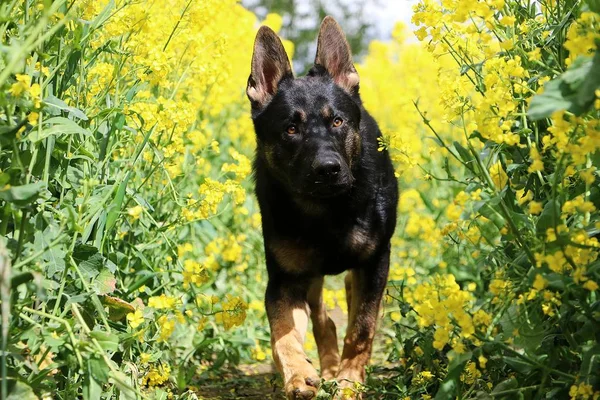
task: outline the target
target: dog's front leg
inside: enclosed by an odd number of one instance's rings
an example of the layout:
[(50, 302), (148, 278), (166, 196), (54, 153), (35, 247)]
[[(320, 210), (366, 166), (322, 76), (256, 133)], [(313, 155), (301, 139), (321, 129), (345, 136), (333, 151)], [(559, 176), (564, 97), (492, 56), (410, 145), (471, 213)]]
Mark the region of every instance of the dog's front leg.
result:
[(337, 374), (339, 366), (340, 360), (335, 322), (329, 316), (323, 298), (323, 277), (313, 279), (308, 292), (308, 303), (309, 303), (314, 335), (318, 350), (320, 362), (321, 373), (321, 377), (326, 380), (333, 379)]
[(347, 289), (351, 289), (348, 327), (345, 338), (340, 367), (337, 377), (340, 387), (345, 388), (352, 387), (355, 382), (363, 383), (365, 379), (365, 369), (371, 355), (372, 344), (375, 333), (379, 309), (386, 284), (389, 268), (389, 259), (390, 253), (389, 248), (382, 252), (371, 264), (362, 266), (349, 272), (352, 274), (351, 279), (347, 280)]
[(278, 369), (283, 376), (287, 399), (312, 399), (316, 394), (320, 379), (316, 370), (308, 359), (304, 351), (303, 345), (308, 323), (309, 315), (307, 296), (310, 281), (303, 282), (301, 279), (279, 276), (270, 278), (267, 288), (265, 303), (271, 331), (271, 342), (273, 357)]

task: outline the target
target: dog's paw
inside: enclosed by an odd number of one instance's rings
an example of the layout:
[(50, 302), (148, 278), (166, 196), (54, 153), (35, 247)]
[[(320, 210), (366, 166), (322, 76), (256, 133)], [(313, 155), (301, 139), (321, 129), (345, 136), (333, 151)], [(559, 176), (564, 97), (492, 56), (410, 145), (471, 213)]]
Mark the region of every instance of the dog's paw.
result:
[(294, 374), (285, 385), (286, 396), (290, 400), (306, 400), (315, 398), (320, 382), (319, 376), (312, 376), (306, 377), (301, 374)]

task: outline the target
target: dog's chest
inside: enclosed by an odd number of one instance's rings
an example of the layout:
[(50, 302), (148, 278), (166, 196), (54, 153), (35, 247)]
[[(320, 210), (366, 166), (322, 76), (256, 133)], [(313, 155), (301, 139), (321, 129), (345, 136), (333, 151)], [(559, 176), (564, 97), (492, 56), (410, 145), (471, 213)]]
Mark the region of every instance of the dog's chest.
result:
[(353, 224), (342, 230), (325, 229), (314, 235), (301, 235), (293, 237), (270, 239), (267, 243), (267, 248), (272, 254), (280, 268), (289, 273), (294, 274), (314, 273), (321, 274), (335, 274), (358, 266), (361, 262), (367, 260), (378, 248), (378, 239), (377, 235), (369, 224), (362, 220), (356, 220)]

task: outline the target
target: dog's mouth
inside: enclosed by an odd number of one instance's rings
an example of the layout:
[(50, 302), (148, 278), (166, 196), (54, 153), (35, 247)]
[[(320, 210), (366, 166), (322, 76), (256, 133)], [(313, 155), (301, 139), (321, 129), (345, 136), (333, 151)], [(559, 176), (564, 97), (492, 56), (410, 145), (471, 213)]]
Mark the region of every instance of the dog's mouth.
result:
[(347, 193), (351, 188), (354, 179), (350, 178), (335, 182), (329, 182), (317, 181), (313, 182), (300, 192), (301, 194), (306, 196), (323, 199), (335, 197)]

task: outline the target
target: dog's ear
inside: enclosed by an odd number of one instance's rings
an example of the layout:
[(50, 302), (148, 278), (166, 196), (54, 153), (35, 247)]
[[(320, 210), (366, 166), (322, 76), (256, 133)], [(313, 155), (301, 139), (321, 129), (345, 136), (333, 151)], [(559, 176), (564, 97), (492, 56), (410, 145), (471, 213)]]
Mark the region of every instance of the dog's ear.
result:
[(321, 25), (318, 38), (317, 51), (315, 61), (315, 65), (321, 65), (331, 76), (338, 85), (350, 93), (354, 93), (358, 87), (359, 81), (359, 77), (352, 61), (351, 49), (341, 28), (337, 22), (331, 17), (327, 15), (324, 19)]
[(293, 76), (291, 66), (286, 52), (281, 41), (275, 32), (266, 26), (262, 26), (259, 30), (255, 40), (251, 68), (251, 73), (248, 80), (247, 93), (253, 107), (263, 108), (272, 98), (276, 94), (279, 83), (284, 77)]

